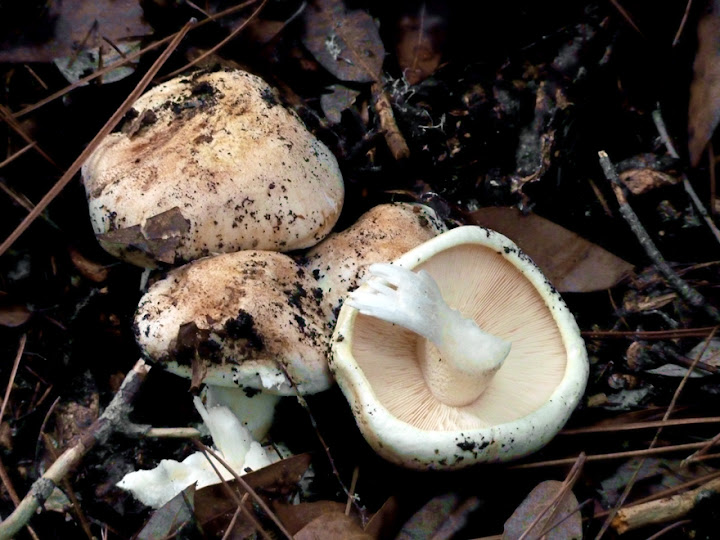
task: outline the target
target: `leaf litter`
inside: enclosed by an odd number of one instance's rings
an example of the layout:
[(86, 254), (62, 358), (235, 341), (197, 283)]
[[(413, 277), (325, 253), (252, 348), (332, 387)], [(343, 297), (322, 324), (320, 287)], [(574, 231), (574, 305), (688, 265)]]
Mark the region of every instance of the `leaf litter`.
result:
[[(582, 330), (606, 335), (587, 339), (593, 370), (585, 401), (571, 421), (574, 427), (668, 405), (679, 380), (690, 372), (679, 359), (694, 359), (716, 368), (715, 340), (708, 346), (688, 333), (661, 340), (658, 346), (634, 337), (634, 332), (687, 332), (710, 326), (656, 270), (620, 216), (594, 158), (597, 149), (612, 145), (621, 182), (631, 191), (639, 218), (669, 258), (682, 264), (683, 278), (716, 303), (716, 273), (710, 265), (719, 255), (676, 184), (690, 171), (693, 182), (710, 184), (710, 207), (716, 206), (713, 172), (697, 167), (716, 130), (716, 2), (691, 7), (678, 54), (695, 61), (694, 79), (678, 83), (689, 91), (688, 159), (667, 159), (647, 118), (656, 101), (651, 73), (646, 85), (632, 77), (661, 48), (628, 48), (628, 40), (639, 39), (633, 18), (649, 15), (639, 7), (629, 13), (599, 2), (545, 16), (529, 2), (516, 11), (505, 5), (487, 6), (486, 18), (470, 21), (461, 8), (429, 2), (411, 8), (321, 0), (294, 5), (268, 2), (242, 35), (244, 51), (227, 44), (204, 64), (244, 65), (262, 74), (271, 58), (273, 79), (306, 122), (338, 152), (348, 188), (346, 224), (365, 207), (390, 199), (430, 200), (450, 224), (486, 224), (515, 239), (567, 297)], [(96, 390), (88, 394), (106, 403), (134, 354), (128, 323), (140, 280), (137, 272), (105, 258), (85, 226), (74, 225), (85, 214), (81, 202), (66, 194), (52, 206), (53, 229), (38, 221), (4, 256), (0, 316), (10, 366), (19, 334), (27, 332), (29, 347), (21, 355), (3, 407), (3, 462), (13, 464), (12, 481), (23, 495), (38, 473), (27, 466), (39, 425), (66, 426), (83, 414), (52, 403), (85, 376), (93, 379)], [(317, 453), (288, 458), (244, 477), (266, 499), (293, 535), (305, 538), (461, 537), (504, 533), (518, 538), (559, 492), (559, 482), (522, 475), (508, 499), (485, 488), (509, 471), (499, 464), (455, 476), (453, 489), (434, 474), (421, 480), (388, 467), (361, 445), (351, 422), (331, 436), (326, 422), (331, 413), (349, 421), (336, 394), (328, 407), (311, 405), (341, 474), (363, 462), (355, 500), (371, 510), (369, 522), (351, 512), (331, 473), (300, 481), (311, 460), (317, 472), (326, 458), (308, 427), (293, 445)], [(99, 3), (89, 11), (70, 2), (50, 6), (50, 11), (17, 11), (18, 24), (58, 17), (51, 33), (35, 41), (1, 24), (8, 111), (17, 111), (59, 89), (56, 63), (64, 56), (68, 80), (86, 83), (86, 73), (102, 70), (112, 56), (87, 53), (94, 47), (120, 47), (126, 38), (169, 35), (191, 16), (201, 19), (220, 8), (212, 1), (202, 6), (128, 2)], [(173, 448), (179, 458), (188, 450), (184, 443), (141, 439), (134, 444), (120, 436), (88, 457), (73, 479), (92, 520), (145, 537), (192, 534), (251, 536), (259, 534), (223, 486), (188, 492), (159, 509), (141, 529), (141, 510), (104, 488), (112, 459), (126, 466), (157, 461), (160, 447)], [(80, 126), (98, 113), (76, 97), (102, 95), (117, 105), (121, 85), (141, 77), (143, 60), (124, 69), (122, 80), (103, 76), (28, 120), (22, 131), (56, 159), (67, 146), (74, 157), (99, 125)], [(32, 148), (3, 167), (3, 182), (28, 201), (39, 200), (55, 178), (37, 167)], [(554, 441), (534, 460), (571, 455), (577, 450), (617, 452), (619, 448), (647, 448), (650, 439), (630, 429), (626, 434)], [(174, 215), (106, 240), (163, 255), (183, 222)], [(573, 489), (595, 499), (598, 509), (617, 503), (617, 493), (628, 485), (634, 462), (623, 470), (594, 469)], [(685, 416), (712, 414), (719, 388), (715, 373), (698, 366), (682, 396)], [(548, 537), (573, 538), (582, 536), (581, 514), (591, 532), (599, 530), (598, 520), (567, 491), (552, 519), (568, 516)], [(654, 480), (665, 490), (700, 476), (700, 466), (657, 460), (653, 475), (639, 474), (638, 499)], [(677, 424), (661, 444), (713, 439), (712, 424)], [(173, 405), (154, 403), (135, 412), (150, 423), (178, 424)], [(75, 321), (78, 313), (96, 318), (102, 333), (89, 337)], [(8, 198), (3, 222), (10, 231), (24, 215)], [(247, 496), (242, 505), (273, 532), (268, 517)], [(45, 125), (55, 114), (66, 137), (47, 137)], [(97, 347), (105, 335), (117, 335), (122, 346), (109, 351)], [(182, 398), (186, 389), (161, 391), (151, 379), (148, 393)], [(9, 129), (7, 154), (27, 142)], [(210, 33), (192, 44), (207, 50), (220, 40)], [(666, 107), (673, 134), (681, 140), (680, 119)], [(51, 519), (40, 514), (30, 524), (53, 531)], [(33, 185), (20, 181), (28, 168), (44, 181)], [(73, 298), (95, 298), (89, 305), (68, 306), (67, 293)], [(694, 25), (698, 32), (697, 55), (688, 42)], [(660, 28), (641, 20), (639, 26), (648, 35)], [(702, 519), (683, 528), (690, 537)], [(111, 458), (110, 449), (119, 449), (126, 457)], [(76, 436), (63, 426), (62, 441)], [(172, 389), (170, 375), (156, 376)], [(228, 482), (240, 499), (244, 490)], [(179, 53), (193, 59), (191, 46)], [(102, 295), (85, 294), (102, 286)], [(82, 519), (73, 515), (64, 528)], [(32, 73), (19, 63), (32, 62)]]

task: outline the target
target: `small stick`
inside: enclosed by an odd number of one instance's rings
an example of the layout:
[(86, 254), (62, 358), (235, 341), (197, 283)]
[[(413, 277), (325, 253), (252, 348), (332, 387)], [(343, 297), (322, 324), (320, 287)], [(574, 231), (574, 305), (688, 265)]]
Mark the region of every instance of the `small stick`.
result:
[[(703, 484), (720, 477), (720, 472), (714, 472), (686, 482), (684, 482), (671, 488), (668, 488), (632, 502), (625, 506), (624, 509), (660, 499), (663, 499), (685, 490), (698, 484)], [(609, 515), (610, 510), (605, 510), (595, 514), (595, 519)]]
[[(602, 461), (659, 455), (668, 453), (681, 452), (702, 448), (707, 444), (707, 440), (703, 442), (689, 443), (644, 449), (603, 454), (588, 455), (586, 461), (591, 462)], [(509, 469), (527, 469), (552, 466), (571, 465), (575, 463), (576, 458), (561, 458), (559, 459), (527, 463), (510, 466)]]
[[(81, 527), (89, 540), (94, 540), (94, 537), (90, 528), (90, 526), (84, 514), (80, 503), (70, 483), (67, 478), (63, 478), (61, 482), (65, 492), (72, 505), (72, 509), (76, 516), (79, 522)], [(57, 460), (59, 457), (51, 439), (49, 435), (42, 433), (43, 439), (46, 449), (53, 461)]]
[(261, 4), (252, 12), (248, 18), (243, 21), (226, 37), (214, 46), (183, 66), (159, 78), (156, 82), (168, 80), (177, 75), (192, 67), (218, 50), (231, 41), (249, 24), (254, 20), (267, 3), (269, 0), (262, 0)]
[[(718, 242), (720, 243), (720, 231), (717, 227), (692, 186), (687, 177), (683, 174), (683, 186), (686, 192), (690, 197), (697, 211), (701, 215)], [(675, 159), (679, 159), (679, 155), (673, 144), (663, 120), (660, 111), (656, 109), (652, 114), (656, 127), (670, 155)], [(711, 172), (715, 168), (711, 166)]]
[(0, 162), (0, 168), (2, 168), (9, 164), (17, 158), (19, 157), (27, 151), (36, 146), (37, 143), (35, 141), (31, 141), (25, 146), (8, 157), (4, 160)]
[(567, 475), (560, 488), (553, 498), (547, 504), (524, 531), (518, 540), (524, 540), (532, 531), (532, 530), (549, 511), (550, 513), (546, 525), (552, 523), (558, 511), (560, 503), (567, 493), (571, 490), (579, 476), (586, 459), (585, 453), (581, 453), (576, 459), (575, 463)]
[[(277, 516), (251, 486), (240, 476), (229, 465), (219, 454), (198, 441), (194, 441), (194, 444), (209, 454), (219, 462), (226, 470), (232, 474), (235, 480), (246, 492), (250, 494), (258, 505), (275, 524), (278, 528), (288, 539), (292, 540), (292, 536)], [(216, 471), (215, 466), (211, 461), (211, 464)]]
[(617, 172), (605, 151), (599, 151), (600, 164), (606, 177), (611, 183), (612, 188), (618, 201), (620, 211), (646, 253), (670, 284), (687, 303), (694, 307), (703, 309), (707, 315), (715, 321), (720, 323), (720, 312), (714, 307), (710, 305), (700, 293), (679, 277), (666, 261), (640, 222), (637, 216), (628, 203), (622, 188)]
[(651, 428), (681, 426), (714, 423), (720, 423), (720, 416), (716, 417), (703, 417), (661, 420), (612, 425), (598, 425), (572, 429), (563, 430), (558, 433), (560, 435), (572, 435), (637, 430)]
[(0, 540), (7, 540), (14, 537), (44, 503), (57, 485), (96, 443), (103, 444), (113, 432), (122, 431), (132, 406), (135, 397), (150, 369), (143, 360), (139, 360), (126, 376), (119, 390), (103, 413), (88, 429), (76, 444), (64, 451), (59, 457), (32, 486), (30, 491), (11, 514), (0, 523)]
[(349, 516), (353, 501), (356, 488), (357, 481), (359, 476), (359, 466), (356, 465), (353, 471), (350, 487), (350, 492), (352, 496), (348, 497), (345, 509), (345, 515)]
[(649, 525), (663, 523), (685, 517), (695, 506), (700, 498), (709, 492), (720, 493), (720, 478), (716, 478), (692, 490), (674, 496), (629, 507), (619, 510), (612, 523), (613, 528), (620, 534)]
[(371, 90), (373, 98), (375, 112), (377, 113), (381, 129), (383, 131), (386, 143), (396, 161), (409, 157), (410, 151), (405, 139), (400, 130), (395, 119), (390, 99), (387, 93), (383, 88), (380, 82), (376, 82), (372, 84)]
[(9, 400), (12, 389), (19, 365), (21, 359), (24, 351), (26, 340), (26, 334), (22, 334), (20, 340), (12, 368), (9, 380), (6, 389), (2, 404), (0, 407), (0, 423), (2, 422), (7, 404)]
[(693, 337), (705, 337), (714, 331), (715, 327), (710, 325), (710, 327), (690, 328), (685, 328), (669, 330), (649, 331), (617, 331), (613, 330), (597, 331), (582, 331), (581, 334), (584, 338), (591, 339), (603, 339), (608, 338), (629, 339), (652, 340), (656, 339), (660, 340), (677, 339)]
[[(251, 510), (245, 506), (244, 502), (250, 491), (247, 491), (241, 500), (236, 491), (231, 488), (218, 469), (215, 463), (210, 458), (208, 454), (210, 454), (217, 459), (219, 459), (217, 455), (211, 451), (208, 447), (198, 441), (193, 441), (196, 446), (201, 450), (204, 456), (208, 461), (215, 473), (221, 481), (224, 490), (237, 505), (237, 511), (242, 511), (245, 516), (252, 524), (258, 533), (266, 540), (272, 540), (271, 536), (263, 527)], [(222, 464), (233, 476), (238, 477), (234, 470), (228, 466), (225, 462), (221, 461)]]
[[(17, 507), (20, 503), (20, 499), (5, 468), (3, 463), (0, 458), (0, 479), (2, 483), (9, 495), (15, 507)], [(33, 539), (34, 540), (40, 540), (38, 535), (35, 532), (30, 525), (26, 525), (28, 532)]]

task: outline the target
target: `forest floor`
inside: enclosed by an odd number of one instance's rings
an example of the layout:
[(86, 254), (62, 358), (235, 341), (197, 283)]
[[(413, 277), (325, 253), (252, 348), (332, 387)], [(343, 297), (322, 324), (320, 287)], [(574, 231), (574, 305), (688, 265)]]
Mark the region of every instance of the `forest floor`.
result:
[[(720, 440), (720, 338), (715, 338), (720, 322), (720, 241), (713, 133), (720, 117), (720, 5), (719, 1), (658, 3), (642, 0), (533, 2), (528, 0), (470, 3), (276, 0), (173, 2), (158, 0), (0, 2), (0, 120), (0, 393), (0, 517), (17, 519), (20, 538), (286, 537), (321, 538), (539, 538), (546, 530), (548, 538), (718, 538), (720, 474), (713, 445)], [(270, 437), (296, 455), (246, 478), (272, 508), (264, 511), (252, 496), (240, 503), (216, 485), (153, 512), (115, 485), (127, 472), (195, 452), (194, 440), (105, 433), (56, 478), (57, 488), (47, 500), (37, 501), (38, 480), (61, 453), (98, 435), (98, 420), (141, 355), (133, 334), (133, 316), (143, 292), (143, 269), (117, 260), (101, 249), (90, 224), (78, 159), (160, 58), (151, 86), (177, 71), (243, 69), (264, 78), (337, 158), (345, 183), (345, 204), (336, 228), (343, 230), (374, 205), (395, 201), (420, 202), (432, 207), (448, 225), (477, 224), (504, 232), (532, 257), (560, 292), (576, 319), (587, 347), (591, 371), (584, 396), (564, 429), (542, 450), (513, 462), (475, 465), (460, 471), (413, 471), (394, 466), (377, 456), (361, 437), (345, 398), (337, 387), (306, 398), (306, 407), (290, 396), (280, 402)], [(199, 425), (187, 381), (160, 369), (142, 370), (135, 399), (122, 404), (136, 423), (175, 428)], [(160, 55), (191, 19), (195, 22), (165, 60)], [(22, 516), (12, 511), (29, 503), (32, 511)]]

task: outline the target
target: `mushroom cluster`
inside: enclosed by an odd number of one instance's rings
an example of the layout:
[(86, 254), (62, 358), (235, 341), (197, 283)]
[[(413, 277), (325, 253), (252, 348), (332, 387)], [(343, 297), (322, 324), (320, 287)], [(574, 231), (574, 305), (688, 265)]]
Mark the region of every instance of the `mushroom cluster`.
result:
[(275, 402), (281, 395), (310, 394), (328, 389), (333, 381), (328, 369), (327, 354), (337, 312), (344, 296), (359, 285), (369, 264), (389, 261), (442, 232), (445, 227), (429, 207), (411, 204), (388, 204), (374, 207), (343, 232), (334, 233), (298, 260), (282, 253), (252, 250), (203, 258), (173, 270), (152, 285), (141, 300), (135, 318), (136, 339), (146, 357), (172, 372), (210, 386), (213, 402), (232, 408), (258, 439), (269, 429)]
[(136, 101), (120, 130), (105, 138), (81, 169), (93, 226), (102, 247), (118, 258), (143, 266), (180, 263), (215, 253), (225, 253), (248, 249), (287, 251), (313, 246), (330, 232), (342, 210), (344, 183), (334, 155), (306, 129), (295, 114), (281, 105), (276, 92), (258, 77), (242, 71), (221, 71), (178, 77), (153, 88)]
[(506, 237), (481, 227), (466, 226), (448, 231), (407, 252), (391, 264), (370, 266), (371, 277), (343, 304), (333, 338), (332, 370), (368, 443), (387, 460), (412, 468), (456, 469), (479, 462), (502, 461), (525, 456), (546, 444), (566, 422), (582, 396), (588, 375), (587, 354), (575, 320), (560, 296), (536, 265)]

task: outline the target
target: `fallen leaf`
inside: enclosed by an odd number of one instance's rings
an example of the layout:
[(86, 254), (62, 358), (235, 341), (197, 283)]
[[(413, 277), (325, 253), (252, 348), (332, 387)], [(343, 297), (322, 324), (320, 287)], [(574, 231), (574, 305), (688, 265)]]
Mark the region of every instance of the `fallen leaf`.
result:
[(379, 81), (385, 52), (376, 23), (368, 13), (362, 10), (346, 11), (342, 0), (315, 0), (304, 10), (305, 32), (302, 42), (321, 65), (339, 79), (345, 81), (364, 82)]
[[(95, 48), (88, 48), (68, 56), (54, 58), (53, 62), (69, 83), (73, 83), (93, 72), (103, 67), (115, 63), (125, 56), (140, 50), (141, 41), (137, 39), (131, 39), (126, 42), (115, 42), (116, 49), (104, 43)], [(118, 81), (132, 74), (135, 70), (136, 62), (130, 62), (101, 75), (99, 79), (102, 84), (106, 84)], [(90, 82), (84, 82), (78, 86), (88, 86)]]
[(325, 514), (338, 513), (343, 514), (345, 509), (345, 504), (339, 502), (320, 500), (322, 501), (309, 502), (296, 504), (276, 503), (273, 505), (273, 509), (280, 520), (289, 532), (294, 535), (315, 519)]
[(720, 49), (718, 45), (718, 35), (720, 35), (720, 0), (710, 0), (709, 9), (698, 22), (698, 45), (694, 65), (694, 74), (690, 89), (688, 125), (688, 146), (690, 158), (690, 162), (693, 166), (697, 165), (704, 149), (710, 139), (720, 120)]
[(399, 525), (398, 520), (399, 504), (396, 497), (392, 496), (385, 501), (385, 502), (377, 512), (375, 512), (365, 527), (365, 531), (374, 538), (395, 538)]
[(329, 539), (338, 540), (372, 540), (373, 537), (364, 532), (357, 519), (337, 512), (323, 514), (312, 521), (294, 535), (294, 540), (325, 540)]
[(195, 529), (193, 512), (195, 493), (195, 486), (191, 485), (181, 492), (160, 508), (154, 512), (136, 538), (139, 540), (148, 540), (162, 538), (166, 538), (177, 535), (182, 538), (190, 532), (191, 528)]
[(341, 120), (342, 112), (352, 105), (360, 92), (346, 87), (342, 85), (333, 85), (330, 87), (331, 93), (322, 94), (320, 99), (321, 107), (327, 118), (331, 124), (338, 124)]
[[(561, 540), (582, 539), (582, 518), (580, 512), (575, 512), (579, 503), (570, 489), (551, 509), (544, 513), (532, 528), (531, 533), (527, 538), (539, 538), (541, 533), (552, 525), (557, 524), (547, 536), (555, 540)], [(521, 537), (558, 494), (564, 483), (558, 481), (550, 480), (542, 482), (536, 486), (518, 507), (509, 519), (505, 522), (502, 540), (513, 540)]]
[(398, 37), (396, 48), (397, 60), (405, 78), (410, 85), (419, 83), (434, 73), (442, 60), (442, 50), (445, 40), (445, 34), (446, 22), (442, 16), (428, 11), (427, 3), (423, 2), (418, 12), (414, 14), (405, 14), (397, 21)]
[(147, 255), (152, 259), (171, 264), (175, 262), (176, 255), (175, 250), (183, 240), (185, 234), (190, 230), (191, 224), (182, 214), (178, 206), (147, 219), (144, 226), (137, 225), (125, 228), (116, 229), (107, 233), (97, 235), (98, 241), (103, 245), (108, 245), (116, 248), (139, 251)]
[(425, 504), (403, 525), (399, 534), (397, 535), (396, 540), (414, 540), (420, 538), (427, 538), (434, 537), (435, 532), (439, 530), (448, 519), (460, 503), (461, 497), (456, 493), (451, 492), (439, 495), (433, 498)]
[(26, 28), (16, 28), (6, 40), (0, 43), (0, 62), (18, 63), (31, 62), (48, 62), (60, 57), (70, 57), (76, 55), (78, 47), (89, 48), (97, 48), (106, 38), (113, 43), (120, 42), (125, 38), (145, 36), (152, 33), (152, 29), (144, 19), (143, 12), (138, 0), (96, 0), (92, 2), (81, 0), (64, 0), (60, 2), (49, 2), (47, 10), (43, 13), (38, 13), (36, 18), (26, 21)]
[(75, 267), (80, 273), (84, 277), (96, 283), (100, 283), (106, 280), (108, 276), (108, 268), (88, 259), (76, 249), (71, 246), (68, 251), (72, 262)]
[(468, 214), (468, 223), (475, 224), (492, 229), (508, 237), (520, 247), (540, 268), (552, 284), (561, 292), (589, 292), (607, 289), (616, 285), (633, 270), (634, 266), (574, 233), (546, 219), (534, 214), (524, 215), (517, 209), (506, 207), (487, 207)]
[[(242, 477), (250, 486), (268, 500), (272, 498), (283, 498), (297, 490), (297, 485), (307, 470), (310, 464), (310, 454), (299, 454), (279, 461), (261, 469), (247, 474)], [(195, 514), (196, 518), (206, 532), (219, 531), (221, 536), (226, 529), (237, 507), (235, 501), (229, 497), (222, 484), (215, 484), (198, 490), (195, 496)], [(246, 492), (233, 480), (227, 484), (237, 492), (241, 499)], [(248, 508), (252, 508), (253, 497), (248, 497), (246, 504)], [(246, 519), (239, 519), (239, 525), (245, 524)]]
[(0, 306), (0, 326), (10, 327), (12, 328), (20, 326), (26, 323), (31, 317), (32, 313), (27, 306), (18, 304), (12, 304), (10, 305)]

